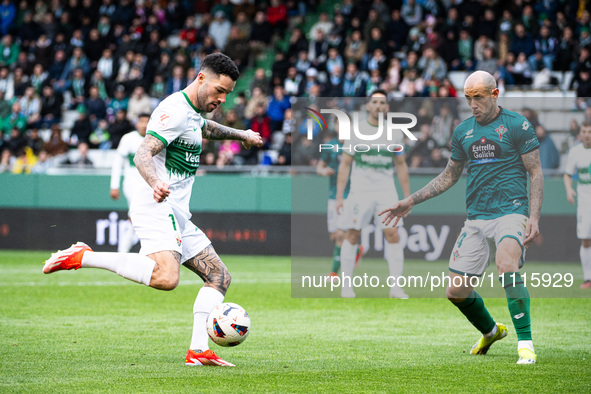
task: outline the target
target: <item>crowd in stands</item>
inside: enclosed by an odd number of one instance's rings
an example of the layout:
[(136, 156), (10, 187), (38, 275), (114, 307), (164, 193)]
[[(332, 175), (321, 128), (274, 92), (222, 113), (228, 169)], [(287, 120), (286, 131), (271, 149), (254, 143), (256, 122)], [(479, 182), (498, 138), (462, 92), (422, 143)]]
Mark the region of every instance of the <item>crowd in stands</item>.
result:
[[(448, 159), (451, 134), (461, 119), (453, 105), (434, 105), (431, 99), (455, 100), (456, 90), (449, 78), (449, 72), (484, 70), (495, 76), (501, 92), (516, 89), (551, 89), (559, 83), (557, 75), (573, 74), (569, 88), (576, 91), (578, 99), (572, 104), (573, 110), (582, 110), (588, 107), (591, 94), (591, 62), (590, 53), (591, 3), (579, 1), (535, 0), (503, 1), (439, 1), (417, 0), (390, 1), (380, 0), (362, 1), (344, 0), (331, 15), (322, 12), (317, 22), (307, 31), (294, 30), (284, 55), (279, 55), (273, 67), (272, 83), (282, 84), (286, 93), (300, 97), (364, 97), (377, 88), (385, 89), (391, 98), (411, 98), (424, 101), (416, 130), (420, 140), (406, 149), (410, 167), (443, 167)], [(570, 144), (557, 148), (543, 126), (536, 122), (536, 130), (544, 148), (541, 152), (545, 168), (558, 168), (561, 154), (576, 142), (577, 130), (571, 130)], [(299, 132), (294, 139), (298, 151), (293, 158), (294, 164), (314, 164), (318, 156), (305, 148), (306, 129), (298, 127)]]
[[(222, 123), (237, 128), (250, 128), (262, 134), (264, 145), (260, 150), (245, 150), (236, 142), (204, 141), (201, 164), (217, 166), (259, 164), (314, 164), (317, 156), (304, 137), (290, 106), (294, 97), (364, 97), (377, 88), (385, 89), (394, 98), (411, 97), (421, 99), (456, 97), (456, 89), (448, 77), (450, 71), (486, 70), (496, 77), (500, 86), (531, 85), (537, 75), (546, 75), (545, 84), (552, 85), (552, 77), (543, 70), (574, 73), (570, 88), (577, 91), (579, 110), (588, 107), (586, 97), (591, 97), (591, 2), (548, 0), (461, 0), (344, 0), (326, 13), (315, 0), (230, 1), (128, 0), (9, 1), (0, 0), (0, 172), (43, 172), (54, 165), (93, 166), (88, 154), (89, 149), (116, 149), (122, 136), (133, 129), (138, 113), (151, 112), (164, 97), (183, 88), (194, 79), (204, 56), (220, 50), (232, 58), (245, 76), (255, 70), (244, 91), (233, 92), (226, 109), (221, 107), (209, 116)], [(425, 106), (416, 129), (421, 140), (406, 152), (411, 167), (445, 166), (450, 135), (460, 118), (454, 105)], [(259, 67), (267, 55), (274, 57), (270, 67)], [(74, 122), (66, 122), (66, 114), (76, 114)], [(78, 150), (75, 161), (67, 153)], [(540, 139), (545, 138), (541, 124)]]

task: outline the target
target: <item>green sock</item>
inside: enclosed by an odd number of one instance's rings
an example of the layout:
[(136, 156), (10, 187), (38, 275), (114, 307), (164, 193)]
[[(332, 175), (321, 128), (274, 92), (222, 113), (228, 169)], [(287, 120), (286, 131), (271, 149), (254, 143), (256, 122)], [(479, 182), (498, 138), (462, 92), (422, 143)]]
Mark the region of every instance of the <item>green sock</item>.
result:
[(340, 259), (341, 247), (335, 244), (333, 254), (333, 261), (332, 272), (338, 273), (341, 264)]
[(507, 299), (508, 307), (513, 323), (515, 329), (517, 334), (518, 340), (532, 340), (531, 331), (530, 308), (530, 299), (528, 291), (524, 284), (519, 272), (507, 272), (498, 278), (500, 279), (504, 285)]
[(492, 318), (485, 306), (483, 300), (477, 292), (473, 290), (469, 297), (464, 300), (464, 301), (454, 304), (481, 333), (484, 334), (490, 333), (493, 329), (496, 323)]

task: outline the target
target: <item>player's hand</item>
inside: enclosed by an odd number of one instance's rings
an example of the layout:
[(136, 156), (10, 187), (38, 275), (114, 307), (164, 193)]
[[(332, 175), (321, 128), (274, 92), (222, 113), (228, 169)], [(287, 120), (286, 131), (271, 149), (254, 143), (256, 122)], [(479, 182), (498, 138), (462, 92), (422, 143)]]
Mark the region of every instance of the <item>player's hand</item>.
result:
[(110, 189), (110, 197), (115, 200), (118, 200), (120, 197), (120, 190), (118, 189)]
[(566, 191), (567, 195), (567, 199), (569, 203), (573, 204), (575, 203), (576, 191), (572, 188), (571, 188)]
[(413, 205), (413, 201), (408, 197), (397, 203), (391, 208), (385, 210), (379, 213), (379, 216), (384, 216), (382, 221), (387, 227), (394, 220), (393, 226), (394, 228), (402, 217), (406, 217), (410, 212)]
[(526, 238), (524, 242), (524, 247), (529, 247), (532, 241), (536, 240), (535, 239), (539, 234), (539, 229), (538, 220), (533, 218), (529, 218), (526, 224), (525, 234)]
[(344, 207), (344, 201), (342, 197), (337, 197), (336, 202), (336, 210), (338, 215), (342, 214)]
[(335, 174), (335, 170), (329, 167), (326, 167), (322, 169), (321, 174), (323, 176), (327, 176), (327, 177), (332, 175)]
[(162, 181), (158, 181), (153, 188), (154, 192), (153, 194), (155, 201), (159, 203), (163, 201), (168, 197), (170, 193), (169, 186), (168, 184)]
[(253, 131), (249, 129), (249, 130), (244, 131), (247, 135), (246, 139), (242, 142), (243, 146), (247, 149), (249, 149), (253, 146), (261, 147), (263, 145), (263, 141), (259, 133)]

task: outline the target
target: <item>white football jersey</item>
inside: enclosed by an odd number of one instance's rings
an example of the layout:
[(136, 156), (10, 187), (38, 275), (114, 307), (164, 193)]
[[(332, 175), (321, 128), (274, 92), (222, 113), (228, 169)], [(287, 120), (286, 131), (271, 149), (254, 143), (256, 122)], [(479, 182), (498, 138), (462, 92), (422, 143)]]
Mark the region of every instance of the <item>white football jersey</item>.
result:
[(181, 91), (169, 96), (161, 102), (151, 115), (147, 128), (147, 134), (151, 135), (164, 143), (165, 149), (154, 157), (154, 161), (158, 177), (172, 186), (178, 184), (190, 188), (192, 181), (181, 182), (193, 178), (199, 166), (199, 161), (202, 148), (202, 131), (205, 121), (201, 115), (201, 111), (194, 107), (185, 93)]
[(582, 143), (581, 143), (571, 148), (568, 154), (565, 172), (570, 176), (578, 175), (577, 184), (577, 194), (579, 201), (583, 198), (587, 199), (587, 201), (591, 201), (591, 149), (586, 149)]
[[(351, 190), (355, 190), (359, 192), (368, 192), (384, 190), (391, 190), (394, 186), (394, 168), (393, 160), (395, 153), (392, 151), (403, 144), (403, 133), (399, 130), (393, 130), (392, 140), (388, 140), (384, 124), (384, 129), (380, 138), (375, 140), (362, 140), (358, 138), (352, 130), (351, 139), (343, 143), (343, 153), (353, 157), (353, 162), (351, 172)], [(360, 132), (364, 135), (376, 135), (378, 131), (378, 127), (370, 125), (366, 119), (359, 119), (359, 126)]]
[(144, 139), (137, 131), (133, 131), (126, 134), (122, 137), (116, 152), (111, 173), (111, 181), (110, 185), (111, 189), (120, 189), (121, 170), (123, 166), (123, 191), (129, 203), (134, 190), (140, 185), (145, 182), (139, 173), (133, 161), (137, 150)]

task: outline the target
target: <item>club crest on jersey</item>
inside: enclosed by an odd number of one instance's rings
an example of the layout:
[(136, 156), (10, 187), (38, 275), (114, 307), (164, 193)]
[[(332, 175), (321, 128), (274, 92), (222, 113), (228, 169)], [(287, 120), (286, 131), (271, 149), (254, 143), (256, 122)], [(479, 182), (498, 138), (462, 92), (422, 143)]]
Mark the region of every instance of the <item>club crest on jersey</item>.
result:
[(499, 134), (500, 141), (502, 142), (502, 140), (503, 134), (509, 130), (502, 125), (499, 126), (499, 127), (495, 129), (495, 132)]

